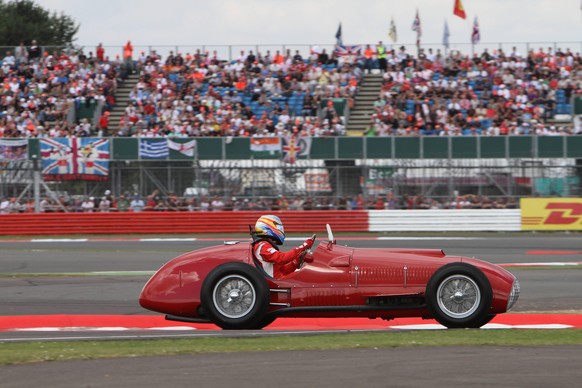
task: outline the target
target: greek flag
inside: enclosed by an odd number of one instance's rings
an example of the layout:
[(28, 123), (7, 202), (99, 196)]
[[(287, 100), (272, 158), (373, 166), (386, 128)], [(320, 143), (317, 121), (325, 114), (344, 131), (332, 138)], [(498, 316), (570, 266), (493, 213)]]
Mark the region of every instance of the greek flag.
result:
[(169, 149), (167, 139), (140, 139), (139, 155), (141, 159), (165, 159), (169, 157)]

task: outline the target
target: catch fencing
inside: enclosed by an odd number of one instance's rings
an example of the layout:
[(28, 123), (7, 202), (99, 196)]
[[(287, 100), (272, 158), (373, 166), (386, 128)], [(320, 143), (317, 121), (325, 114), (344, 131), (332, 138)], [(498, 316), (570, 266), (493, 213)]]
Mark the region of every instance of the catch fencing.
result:
[[(533, 136), (463, 137), (350, 137), (312, 138), (310, 154), (293, 164), (287, 163), (278, 155), (269, 155), (259, 158), (251, 152), (250, 138), (198, 138), (195, 157), (171, 156), (165, 160), (145, 160), (139, 158), (137, 138), (112, 138), (108, 181), (82, 181), (44, 182), (42, 188), (53, 197), (63, 195), (66, 200), (79, 199), (83, 196), (101, 197), (107, 189), (115, 196), (146, 196), (158, 189), (162, 198), (171, 193), (177, 196), (194, 196), (198, 202), (203, 196), (222, 197), (226, 202), (234, 197), (255, 202), (261, 197), (275, 199), (283, 195), (289, 197), (298, 195), (315, 199), (313, 209), (336, 209), (340, 200), (362, 194), (366, 202), (374, 202), (378, 195), (391, 194), (400, 199), (404, 196), (421, 196), (438, 201), (445, 207), (459, 196), (468, 194), (502, 200), (533, 196), (575, 197), (581, 195), (582, 159), (582, 136), (537, 137)], [(0, 161), (0, 197), (32, 198), (33, 162), (39, 152), (39, 139), (30, 139), (28, 150), (28, 160)], [(389, 208), (403, 208), (402, 203)]]
[[(320, 52), (324, 50), (331, 55), (335, 48), (334, 44), (325, 43), (297, 44), (277, 43), (279, 44), (251, 44), (229, 45), (192, 44), (184, 45), (134, 45), (133, 56), (134, 60), (151, 55), (160, 55), (164, 61), (171, 53), (184, 55), (200, 53), (208, 53), (211, 57), (215, 56), (221, 60), (235, 60), (242, 56), (246, 57), (251, 51), (257, 54), (265, 55), (269, 53), (271, 57), (278, 51), (283, 54), (289, 52), (293, 56), (297, 51), (305, 58), (309, 57), (314, 52)], [(502, 51), (509, 54), (515, 51), (525, 57), (530, 50), (537, 52), (542, 49), (546, 52), (564, 52), (569, 48), (573, 53), (582, 51), (582, 41), (577, 41), (547, 42), (482, 42), (475, 44), (464, 42), (450, 42), (448, 48), (441, 42), (424, 42), (420, 45), (421, 49), (444, 52), (457, 51), (464, 54), (481, 53), (486, 49), (491, 53)], [(70, 54), (81, 51), (86, 55), (95, 55), (96, 45), (95, 47), (87, 46), (68, 47), (56, 46), (41, 46), (42, 50), (52, 54), (64, 51)], [(120, 45), (104, 45), (105, 55), (111, 59), (123, 57), (124, 40)], [(416, 54), (418, 50), (416, 43), (399, 43), (392, 45), (385, 41), (387, 48), (398, 50), (403, 46), (407, 53)], [(14, 51), (17, 47), (5, 46), (0, 46), (0, 53), (4, 56), (7, 50)], [(346, 42), (351, 45), (365, 47), (366, 43)], [(366, 42), (372, 45), (376, 42)]]

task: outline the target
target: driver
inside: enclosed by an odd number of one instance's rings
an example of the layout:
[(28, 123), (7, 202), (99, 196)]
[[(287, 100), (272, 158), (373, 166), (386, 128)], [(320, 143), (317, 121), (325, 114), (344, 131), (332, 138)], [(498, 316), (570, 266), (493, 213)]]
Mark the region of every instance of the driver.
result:
[(253, 253), (255, 257), (259, 262), (266, 273), (271, 277), (278, 278), (293, 272), (299, 267), (301, 254), (313, 246), (314, 241), (314, 237), (306, 239), (304, 243), (288, 252), (281, 252), (277, 246), (282, 245), (285, 239), (284, 227), (279, 217), (272, 215), (263, 215), (257, 221), (255, 225), (255, 233), (258, 238), (253, 244)]

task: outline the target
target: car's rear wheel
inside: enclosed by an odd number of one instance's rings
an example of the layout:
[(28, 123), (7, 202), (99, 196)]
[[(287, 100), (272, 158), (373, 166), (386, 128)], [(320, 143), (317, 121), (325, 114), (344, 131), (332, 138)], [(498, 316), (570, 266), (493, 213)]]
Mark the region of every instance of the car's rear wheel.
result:
[(201, 301), (205, 313), (213, 323), (224, 329), (257, 329), (264, 320), (269, 304), (269, 289), (266, 280), (259, 273), (256, 268), (246, 264), (233, 262), (224, 264), (219, 266), (209, 273), (202, 286)]
[(492, 300), (492, 291), (490, 283), (484, 274), (476, 267), (463, 263), (452, 263), (444, 266), (435, 272), (429, 281), (426, 291), (427, 307), (437, 321), (448, 328), (473, 328), (480, 327), (489, 321), (489, 312)]

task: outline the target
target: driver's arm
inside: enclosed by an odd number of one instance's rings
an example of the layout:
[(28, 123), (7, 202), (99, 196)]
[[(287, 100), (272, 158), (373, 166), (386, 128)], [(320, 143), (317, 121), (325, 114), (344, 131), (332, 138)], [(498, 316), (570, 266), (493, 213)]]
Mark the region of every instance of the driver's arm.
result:
[(300, 264), (300, 258), (303, 253), (307, 250), (311, 248), (314, 242), (314, 238), (309, 238), (300, 246), (293, 249), (291, 252), (295, 252), (296, 256), (291, 262), (285, 264), (280, 266), (279, 271), (282, 275), (286, 275), (292, 273), (298, 269)]
[(255, 249), (255, 253), (256, 257), (263, 261), (275, 264), (281, 265), (290, 263), (299, 258), (302, 251), (295, 248), (288, 252), (281, 252), (276, 249), (270, 244), (266, 242), (261, 242)]
[(278, 272), (282, 275), (287, 275), (297, 270), (299, 266), (299, 258), (297, 258), (292, 261), (283, 265), (279, 266)]
[(309, 238), (301, 245), (287, 252), (282, 252), (275, 249), (268, 243), (264, 242), (259, 244), (255, 249), (255, 256), (261, 261), (269, 262), (274, 264), (275, 270), (273, 275), (277, 277), (294, 272), (298, 267), (301, 254), (313, 245), (313, 239)]

